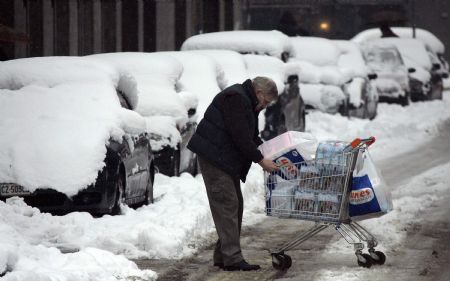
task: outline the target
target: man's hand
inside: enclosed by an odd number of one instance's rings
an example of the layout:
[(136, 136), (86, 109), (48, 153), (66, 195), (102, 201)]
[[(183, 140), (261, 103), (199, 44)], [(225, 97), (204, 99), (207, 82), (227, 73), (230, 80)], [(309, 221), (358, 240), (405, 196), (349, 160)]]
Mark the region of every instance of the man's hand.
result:
[(263, 159), (258, 163), (265, 171), (270, 172), (276, 171), (280, 169), (279, 168), (275, 163), (268, 159)]

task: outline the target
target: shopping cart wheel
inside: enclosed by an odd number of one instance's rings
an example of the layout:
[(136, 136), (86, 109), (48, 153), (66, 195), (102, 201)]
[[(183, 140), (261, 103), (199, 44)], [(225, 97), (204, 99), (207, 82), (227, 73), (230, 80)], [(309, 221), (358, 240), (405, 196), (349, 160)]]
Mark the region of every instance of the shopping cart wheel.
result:
[(369, 268), (372, 266), (373, 262), (373, 260), (369, 254), (358, 254), (357, 252), (357, 261), (359, 266)]
[(380, 251), (376, 251), (373, 249), (369, 249), (369, 253), (372, 259), (373, 264), (383, 265), (385, 263), (386, 259), (386, 257), (384, 253)]
[(272, 255), (272, 264), (275, 269), (280, 270), (286, 270), (290, 268), (292, 264), (292, 260), (290, 256), (283, 253), (275, 253), (273, 254)]

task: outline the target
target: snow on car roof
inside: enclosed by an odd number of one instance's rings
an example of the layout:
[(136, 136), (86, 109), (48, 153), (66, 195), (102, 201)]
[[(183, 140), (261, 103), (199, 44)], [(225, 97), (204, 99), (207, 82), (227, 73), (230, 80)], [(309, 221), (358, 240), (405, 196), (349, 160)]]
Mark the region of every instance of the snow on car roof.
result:
[[(96, 69), (96, 63), (89, 64), (84, 58), (71, 58), (71, 64), (65, 64), (70, 60), (57, 58), (48, 58), (41, 65), (37, 59), (26, 59), (8, 62), (10, 64), (6, 69), (2, 63), (0, 72), (8, 77), (8, 81), (20, 81), (10, 85), (15, 87), (22, 85), (18, 90), (0, 89), (0, 130), (2, 134), (0, 141), (0, 182), (18, 184), (33, 192), (36, 188), (52, 188), (70, 196), (75, 194), (80, 190), (95, 182), (99, 171), (103, 168), (107, 144), (111, 138), (121, 142), (125, 131), (132, 133), (139, 133), (145, 131), (145, 120), (135, 112), (123, 109), (120, 105), (116, 90), (115, 81), (106, 79), (106, 77), (118, 77), (110, 72), (102, 73)], [(42, 68), (45, 64), (49, 68)], [(94, 75), (91, 79), (88, 74)]]
[(247, 70), (251, 80), (252, 79), (258, 76), (265, 76), (271, 78), (275, 82), (277, 86), (278, 94), (282, 94), (284, 92), (286, 77), (285, 70), (286, 72), (286, 67), (284, 63), (280, 60), (273, 57), (249, 54), (243, 56), (247, 66)]
[(94, 62), (78, 57), (35, 57), (33, 58), (28, 58), (5, 61), (0, 65), (0, 88), (5, 89), (15, 90), (31, 84), (52, 87), (57, 85), (74, 81), (80, 82), (83, 81), (113, 81), (116, 85), (119, 80), (119, 74), (115, 69), (103, 64)]
[(367, 67), (360, 49), (359, 45), (353, 42), (346, 40), (332, 40), (338, 47), (341, 51), (341, 55), (338, 58), (337, 64), (340, 69), (344, 72), (351, 77), (365, 77), (367, 74)]
[[(434, 34), (424, 29), (416, 28), (415, 33), (416, 39), (420, 40), (436, 53), (443, 54), (445, 51), (445, 47), (441, 40), (437, 38)], [(351, 40), (355, 42), (360, 43), (375, 39), (381, 37), (381, 32), (379, 28), (375, 28), (371, 29), (365, 30), (355, 35)], [(410, 27), (391, 27), (391, 30), (400, 37), (405, 38), (413, 38), (413, 29)]]
[(268, 31), (242, 30), (236, 31), (227, 31), (208, 33), (196, 35), (189, 38), (184, 42), (181, 48), (183, 50), (216, 49), (224, 49), (238, 51), (236, 52), (247, 54), (247, 53), (273, 56), (281, 59), (282, 52), (286, 52), (290, 53), (291, 49), (288, 36), (276, 30)]
[(289, 37), (292, 47), (293, 52), (291, 60), (300, 60), (309, 62), (318, 66), (332, 65), (336, 65), (340, 54), (340, 50), (331, 40), (323, 38), (313, 37), (302, 37), (299, 36), (295, 37)]
[(177, 85), (180, 91), (185, 91), (193, 93), (198, 97), (198, 101), (197, 114), (198, 118), (202, 118), (207, 107), (214, 97), (214, 96), (220, 92), (220, 84), (225, 84), (224, 72), (218, 63), (208, 56), (193, 52), (183, 51), (173, 51), (171, 52), (163, 52), (161, 53), (173, 57), (182, 63), (183, 67), (183, 73)]
[(244, 59), (240, 53), (230, 50), (193, 50), (189, 52), (194, 52), (202, 54), (207, 56), (211, 58), (217, 62), (221, 67), (224, 72), (225, 76), (225, 83), (220, 87), (222, 88), (230, 86), (237, 83), (241, 83), (249, 78), (246, 67)]
[(187, 115), (187, 111), (182, 100), (176, 91), (176, 84), (180, 78), (183, 71), (183, 67), (181, 63), (172, 57), (158, 53), (139, 53), (125, 52), (123, 53), (117, 53), (97, 54), (88, 57), (96, 60), (100, 60), (116, 67), (123, 76), (129, 76), (130, 79), (135, 81), (135, 87), (139, 100), (136, 111), (144, 116), (153, 116), (158, 115), (174, 117), (179, 123), (182, 120), (186, 121)]

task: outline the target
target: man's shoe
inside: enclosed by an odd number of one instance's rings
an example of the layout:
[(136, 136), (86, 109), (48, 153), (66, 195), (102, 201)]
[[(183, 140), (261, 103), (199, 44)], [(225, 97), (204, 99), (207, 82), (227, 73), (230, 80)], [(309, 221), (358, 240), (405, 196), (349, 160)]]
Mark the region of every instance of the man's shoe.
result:
[(228, 266), (224, 266), (223, 270), (224, 269), (226, 271), (240, 271), (238, 270), (246, 271), (259, 270), (261, 266), (257, 265), (253, 265), (249, 264), (244, 260), (242, 260), (242, 261)]
[(213, 266), (216, 266), (220, 268), (221, 269), (225, 268), (224, 267), (224, 263), (217, 262), (213, 264), (215, 265)]

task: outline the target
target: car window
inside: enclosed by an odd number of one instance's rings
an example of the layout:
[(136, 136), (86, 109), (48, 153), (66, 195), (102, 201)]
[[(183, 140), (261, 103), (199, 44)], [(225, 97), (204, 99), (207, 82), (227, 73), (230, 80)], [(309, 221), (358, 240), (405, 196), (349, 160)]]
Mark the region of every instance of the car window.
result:
[(119, 98), (120, 103), (122, 107), (127, 109), (131, 110), (131, 107), (123, 92), (119, 91), (121, 90), (116, 90), (118, 98)]
[(368, 65), (372, 66), (376, 66), (384, 68), (394, 68), (402, 64), (402, 62), (401, 58), (398, 53), (394, 50), (388, 49), (371, 49), (368, 51), (364, 52), (364, 57)]

